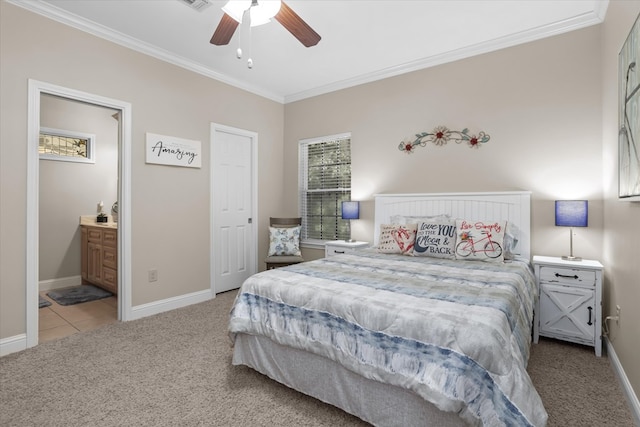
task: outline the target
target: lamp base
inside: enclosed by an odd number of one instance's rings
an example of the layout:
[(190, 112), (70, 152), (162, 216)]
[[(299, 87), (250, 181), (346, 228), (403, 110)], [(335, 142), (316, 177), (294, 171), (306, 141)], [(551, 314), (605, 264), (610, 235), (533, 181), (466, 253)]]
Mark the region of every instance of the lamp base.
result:
[(562, 256), (563, 261), (564, 260), (571, 261), (582, 261), (582, 259), (581, 257), (567, 256)]

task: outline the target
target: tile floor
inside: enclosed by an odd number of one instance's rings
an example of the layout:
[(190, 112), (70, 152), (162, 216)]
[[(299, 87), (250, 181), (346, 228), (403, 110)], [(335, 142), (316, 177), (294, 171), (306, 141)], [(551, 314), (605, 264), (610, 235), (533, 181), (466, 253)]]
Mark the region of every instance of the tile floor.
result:
[(60, 305), (47, 296), (45, 291), (41, 291), (40, 295), (52, 303), (51, 306), (39, 309), (39, 341), (40, 343), (54, 340), (77, 333), (91, 330), (107, 324), (117, 322), (117, 300), (116, 296), (94, 301), (67, 306)]

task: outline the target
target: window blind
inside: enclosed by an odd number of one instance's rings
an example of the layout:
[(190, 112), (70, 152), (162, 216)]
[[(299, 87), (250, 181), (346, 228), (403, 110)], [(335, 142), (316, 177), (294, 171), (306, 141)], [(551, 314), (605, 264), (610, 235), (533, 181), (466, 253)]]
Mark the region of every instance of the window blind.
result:
[(299, 203), (302, 220), (301, 239), (308, 242), (342, 239), (350, 239), (350, 221), (341, 219), (341, 201), (350, 201), (351, 193), (351, 167), (350, 134), (342, 134), (333, 136), (300, 141), (299, 150)]

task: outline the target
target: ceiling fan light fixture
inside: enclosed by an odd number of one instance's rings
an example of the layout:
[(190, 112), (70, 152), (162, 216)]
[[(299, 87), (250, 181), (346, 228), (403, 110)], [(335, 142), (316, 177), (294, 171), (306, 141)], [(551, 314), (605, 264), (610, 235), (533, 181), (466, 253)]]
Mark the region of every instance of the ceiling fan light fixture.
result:
[(250, 19), (252, 27), (268, 23), (279, 11), (281, 6), (281, 0), (264, 0), (256, 1), (256, 4), (253, 4), (252, 0), (230, 0), (222, 9), (225, 13), (238, 22), (242, 24), (243, 13), (250, 8), (251, 19)]

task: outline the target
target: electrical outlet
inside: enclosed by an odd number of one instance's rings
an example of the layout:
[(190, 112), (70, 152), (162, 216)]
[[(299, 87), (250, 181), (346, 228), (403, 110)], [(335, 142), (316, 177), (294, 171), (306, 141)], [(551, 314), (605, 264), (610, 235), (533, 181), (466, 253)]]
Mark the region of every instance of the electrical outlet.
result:
[(151, 282), (156, 282), (158, 279), (158, 271), (155, 269), (153, 269), (148, 271), (148, 281)]
[(619, 325), (620, 315), (621, 309), (620, 305), (616, 305), (616, 324)]

